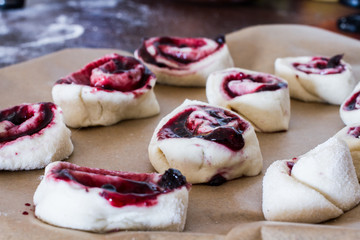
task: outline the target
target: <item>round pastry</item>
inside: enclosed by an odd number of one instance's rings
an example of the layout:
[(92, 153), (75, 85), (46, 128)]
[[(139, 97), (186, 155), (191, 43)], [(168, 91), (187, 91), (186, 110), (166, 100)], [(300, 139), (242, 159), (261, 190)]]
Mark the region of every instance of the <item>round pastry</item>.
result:
[(273, 163), (267, 170), (263, 179), (263, 212), (266, 220), (277, 221), (289, 221), (294, 222), (317, 223), (322, 222), (339, 216), (357, 205), (360, 200), (360, 187), (358, 182), (348, 146), (345, 142), (334, 137), (305, 154), (299, 157), (288, 160), (279, 160)]
[(239, 68), (230, 68), (225, 70), (214, 72), (208, 77), (206, 88), (206, 93), (209, 103), (230, 109), (236, 112), (245, 118), (254, 126), (255, 130), (262, 132), (272, 132), (286, 130), (288, 129), (290, 117), (290, 101), (288, 85), (286, 81), (272, 75), (264, 73), (256, 72)]
[(0, 111), (0, 170), (27, 170), (44, 168), (48, 164), (53, 161), (58, 161), (66, 158), (73, 152), (73, 145), (70, 138), (71, 132), (65, 125), (63, 121), (62, 112), (60, 108), (54, 104), (49, 102), (44, 102), (35, 104), (24, 104), (5, 109)]
[(188, 202), (188, 195), (191, 185), (187, 183), (185, 178), (178, 170), (169, 169), (162, 175), (155, 173), (140, 173), (124, 172), (82, 167), (66, 162), (56, 162), (46, 166), (45, 175), (34, 194), (35, 216), (43, 221), (56, 226), (95, 232), (104, 232), (120, 230), (155, 230), (182, 231), (185, 224)]
[(300, 100), (308, 102), (324, 102), (337, 105), (340, 105), (351, 92), (358, 81), (353, 76), (352, 69), (349, 64), (342, 60), (343, 55), (337, 55), (330, 58), (317, 56), (315, 57), (306, 56), (300, 57), (278, 58), (275, 62), (275, 74), (283, 78), (288, 81), (291, 97)]
[(356, 124), (355, 124), (347, 126), (340, 130), (335, 136), (345, 141), (349, 147), (353, 162), (356, 171), (356, 175), (360, 181), (360, 129), (360, 123)]
[(150, 70), (156, 74), (159, 83), (180, 86), (205, 86), (208, 75), (213, 71), (220, 70), (234, 66), (232, 59), (225, 41), (225, 37), (220, 37), (215, 40), (204, 38), (190, 38), (168, 37), (152, 37), (154, 38), (145, 39), (140, 47), (134, 53), (135, 57), (144, 62), (144, 63)]
[(69, 127), (83, 127), (99, 125), (111, 125), (125, 119), (143, 118), (158, 114), (160, 110), (153, 89), (156, 82), (156, 77), (142, 64), (137, 60), (131, 57), (127, 57), (116, 54), (111, 54), (103, 57), (88, 64), (82, 69), (68, 76), (57, 81), (52, 90), (52, 95), (55, 103), (63, 109), (65, 122)]
[(339, 110), (342, 121), (347, 125), (359, 124), (360, 122), (360, 84), (357, 84), (350, 95), (347, 97), (341, 105)]
[(210, 105), (202, 102), (186, 100), (184, 103), (175, 109), (161, 120), (155, 130), (148, 148), (150, 160), (155, 169), (159, 172), (163, 172), (170, 167), (178, 169), (186, 176), (188, 181), (192, 183), (207, 183), (211, 185), (219, 185), (229, 180), (243, 176), (254, 176), (259, 174), (262, 169), (262, 158), (257, 137), (253, 128), (250, 123), (243, 119), (236, 113), (226, 109)]

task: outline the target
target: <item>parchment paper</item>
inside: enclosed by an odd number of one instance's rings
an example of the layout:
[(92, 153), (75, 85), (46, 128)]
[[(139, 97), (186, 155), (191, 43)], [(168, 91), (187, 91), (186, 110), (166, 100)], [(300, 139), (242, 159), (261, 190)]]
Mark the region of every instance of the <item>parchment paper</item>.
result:
[[(360, 207), (356, 207), (338, 218), (321, 224), (278, 223), (265, 221), (261, 210), (263, 173), (274, 160), (293, 158), (308, 151), (329, 138), (344, 126), (339, 116), (339, 106), (323, 104), (308, 103), (292, 100), (290, 128), (287, 132), (261, 134), (257, 134), (264, 160), (264, 169), (259, 176), (236, 179), (217, 187), (194, 185), (191, 191), (185, 231), (181, 233), (163, 232), (116, 232), (104, 234), (97, 234), (55, 227), (42, 222), (34, 217), (32, 198), (35, 190), (43, 174), (43, 170), (11, 172), (7, 171), (0, 171), (0, 239), (137, 239), (296, 239), (360, 239)], [(205, 88), (191, 88), (156, 85), (155, 92), (161, 107), (161, 113), (157, 116), (145, 119), (124, 121), (109, 127), (96, 127), (77, 129), (72, 129), (72, 138), (75, 149), (68, 161), (84, 166), (126, 171), (147, 172), (154, 171), (148, 159), (147, 148), (154, 129), (161, 118), (183, 102), (185, 98), (206, 101)], [(294, 25), (265, 25), (243, 29), (225, 36), (236, 66), (264, 72), (273, 73), (273, 64), (276, 57), (307, 55), (325, 55), (330, 56), (341, 53), (345, 53), (345, 60), (352, 65), (356, 77), (360, 77), (360, 45), (359, 41), (313, 27)], [(108, 53), (116, 52), (121, 54), (130, 54), (118, 50), (110, 49), (67, 49), (34, 60), (0, 69), (0, 110), (26, 102), (52, 101), (51, 94), (51, 87), (57, 79), (79, 69), (89, 62)], [(23, 215), (24, 210), (30, 214)]]

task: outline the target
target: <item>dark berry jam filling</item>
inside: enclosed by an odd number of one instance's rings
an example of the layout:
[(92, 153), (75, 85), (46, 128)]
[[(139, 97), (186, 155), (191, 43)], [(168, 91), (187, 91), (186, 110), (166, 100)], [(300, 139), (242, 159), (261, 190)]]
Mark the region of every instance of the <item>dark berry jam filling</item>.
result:
[(217, 175), (213, 176), (207, 184), (207, 185), (214, 186), (219, 186), (225, 183), (228, 180), (225, 177), (220, 174), (215, 174)]
[(359, 91), (355, 93), (344, 103), (343, 108), (344, 110), (349, 111), (356, 110), (360, 108), (360, 91)]
[(56, 84), (74, 84), (87, 85), (95, 88), (99, 90), (116, 91), (127, 92), (142, 88), (149, 88), (149, 83), (151, 79), (155, 78), (155, 75), (135, 58), (123, 56), (116, 54), (108, 55), (100, 59), (87, 64), (83, 69), (57, 81)]
[(223, 145), (234, 151), (237, 151), (242, 149), (245, 143), (242, 134), (248, 128), (248, 124), (240, 119), (238, 116), (228, 111), (218, 108), (202, 105), (192, 105), (187, 108), (170, 119), (159, 131), (157, 135), (158, 139), (161, 140), (169, 138), (200, 138), (206, 140), (215, 142)]
[[(172, 62), (182, 65), (187, 65), (199, 61), (208, 56), (212, 54), (221, 48), (225, 43), (225, 39), (223, 35), (213, 40), (201, 38), (189, 38), (167, 37), (161, 37), (145, 39), (142, 44), (137, 51), (140, 58), (145, 62), (150, 64), (155, 65), (161, 68), (168, 68), (172, 69), (173, 67), (166, 64), (162, 62), (159, 62), (157, 58), (160, 57)], [(211, 41), (215, 45), (206, 49), (207, 41)], [(150, 53), (148, 49), (151, 47), (155, 53)], [(191, 49), (189, 52), (189, 48)]]
[(348, 134), (351, 136), (356, 137), (354, 138), (359, 138), (360, 134), (360, 126), (355, 126), (357, 127), (350, 127), (347, 133)]
[(225, 77), (223, 81), (223, 88), (225, 92), (229, 97), (234, 98), (243, 95), (257, 92), (268, 91), (275, 91), (283, 88), (287, 88), (287, 83), (274, 76), (267, 74), (257, 73), (259, 74), (248, 74), (241, 72), (236, 72)]
[(341, 63), (341, 59), (343, 58), (343, 54), (339, 54), (334, 56), (330, 58), (322, 57), (314, 57), (307, 63), (293, 63), (293, 67), (300, 71), (301, 71), (307, 74), (319, 74), (323, 75), (332, 74), (337, 74), (341, 73), (346, 70), (345, 69), (345, 65)]
[(291, 177), (291, 173), (293, 168), (295, 164), (298, 159), (297, 158), (293, 158), (292, 161), (288, 161), (286, 162), (287, 166), (289, 169), (289, 174)]
[(80, 184), (85, 188), (86, 192), (91, 188), (100, 188), (103, 190), (98, 194), (107, 200), (113, 207), (122, 207), (127, 205), (146, 206), (154, 206), (157, 202), (157, 197), (161, 194), (169, 193), (174, 189), (179, 188), (183, 186), (190, 187), (185, 178), (178, 170), (172, 169), (167, 170), (161, 177), (159, 180), (155, 174), (143, 173), (132, 173), (90, 168), (80, 167), (73, 164), (66, 163), (62, 163), (51, 170), (51, 176), (56, 179)]
[(5, 126), (4, 131), (0, 132), (0, 143), (9, 142), (21, 137), (26, 136), (32, 135), (39, 132), (50, 124), (53, 119), (53, 111), (56, 107), (53, 103), (47, 102), (45, 103), (39, 103), (39, 109), (35, 109), (33, 105), (21, 105), (0, 111), (0, 123)]

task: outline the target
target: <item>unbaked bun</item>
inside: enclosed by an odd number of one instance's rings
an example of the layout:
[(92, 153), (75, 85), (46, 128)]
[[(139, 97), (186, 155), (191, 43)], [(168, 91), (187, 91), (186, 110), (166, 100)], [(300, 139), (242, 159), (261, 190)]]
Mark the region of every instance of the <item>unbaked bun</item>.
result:
[(82, 167), (65, 162), (56, 162), (46, 166), (45, 175), (34, 194), (35, 216), (43, 221), (56, 226), (95, 232), (105, 232), (121, 230), (150, 230), (173, 231), (182, 231), (185, 225), (188, 202), (188, 195), (191, 185), (187, 183), (185, 178), (178, 170), (169, 169), (162, 175), (155, 173), (140, 173), (113, 171), (101, 169)]
[(114, 124), (122, 120), (149, 117), (158, 114), (160, 110), (153, 89), (156, 82), (156, 76), (137, 60), (131, 57), (122, 56), (117, 54), (110, 54), (88, 64), (82, 69), (68, 76), (57, 81), (52, 90), (53, 101), (63, 109), (65, 122), (69, 126), (74, 128), (101, 125), (105, 126)]
[(344, 141), (334, 137), (305, 154), (299, 157), (288, 160), (279, 160), (274, 162), (267, 170), (263, 179), (263, 212), (266, 220), (275, 221), (285, 221), (311, 223), (319, 223), (337, 217), (356, 206), (360, 200), (360, 188), (348, 146)]
[(53, 161), (59, 161), (69, 157), (73, 150), (73, 145), (71, 139), (71, 131), (66, 127), (64, 123), (61, 109), (53, 103), (47, 102), (32, 104), (23, 104), (6, 109), (0, 111), (0, 170), (27, 170), (44, 168), (48, 164)]
[(189, 182), (194, 183), (207, 183), (211, 185), (219, 185), (229, 180), (243, 176), (254, 176), (259, 174), (262, 169), (262, 157), (257, 137), (251, 124), (232, 111), (197, 101), (186, 100), (184, 103), (175, 109), (161, 120), (155, 130), (148, 148), (150, 161), (154, 167), (159, 172), (163, 172), (169, 168), (175, 168), (180, 170), (186, 177)]
[(340, 105), (351, 92), (358, 81), (354, 78), (351, 66), (342, 59), (343, 55), (337, 55), (330, 58), (319, 56), (308, 56), (281, 58), (276, 59), (275, 64), (275, 74), (283, 78), (288, 82), (290, 91), (290, 97), (307, 102), (322, 102), (336, 105)]
[(211, 72), (235, 66), (231, 57), (224, 37), (220, 37), (215, 40), (204, 38), (191, 38), (169, 37), (152, 37), (154, 38), (145, 39), (140, 47), (134, 53), (135, 57), (142, 61), (150, 70), (156, 74), (158, 83), (179, 86), (200, 86), (204, 87), (208, 76)]

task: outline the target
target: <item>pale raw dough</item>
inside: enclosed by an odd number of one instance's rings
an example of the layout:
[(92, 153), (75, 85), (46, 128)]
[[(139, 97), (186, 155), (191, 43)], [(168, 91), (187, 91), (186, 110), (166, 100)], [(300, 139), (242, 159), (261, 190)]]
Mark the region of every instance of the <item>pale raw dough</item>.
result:
[[(257, 175), (261, 172), (263, 164), (262, 157), (257, 137), (253, 128), (250, 123), (240, 117), (238, 117), (247, 123), (248, 127), (242, 134), (245, 144), (243, 148), (238, 151), (234, 151), (221, 144), (215, 142), (194, 137), (190, 138), (170, 138), (159, 140), (157, 136), (160, 129), (173, 117), (193, 105), (210, 106), (209, 104), (197, 101), (186, 100), (184, 103), (175, 109), (161, 120), (155, 130), (148, 148), (150, 162), (158, 172), (163, 172), (169, 168), (175, 168), (180, 170), (186, 177), (189, 182), (194, 183), (207, 183), (215, 176), (219, 174), (227, 180), (229, 180), (243, 176), (253, 176)], [(232, 113), (238, 116), (234, 111)]]
[[(336, 138), (330, 138), (329, 140), (303, 155), (297, 158), (290, 160), (279, 160), (274, 162), (267, 170), (263, 179), (263, 212), (266, 220), (277, 221), (286, 221), (312, 223), (319, 223), (339, 216), (357, 205), (360, 200), (360, 188), (352, 161), (349, 149), (345, 142)], [(292, 168), (288, 164), (294, 164)]]
[[(207, 78), (211, 72), (228, 68), (233, 67), (234, 64), (226, 43), (220, 49), (196, 62), (188, 64), (173, 65), (173, 63), (164, 62), (169, 67), (161, 67), (147, 62), (139, 56), (139, 52), (137, 49), (133, 55), (138, 59), (142, 61), (157, 77), (157, 82), (159, 83), (178, 86), (186, 86), (205, 87), (206, 85)], [(164, 60), (159, 60), (163, 63)], [(208, 38), (207, 41), (211, 41)]]
[[(53, 118), (49, 124), (38, 132), (31, 135), (23, 136), (11, 141), (0, 143), (0, 170), (30, 170), (43, 168), (51, 162), (58, 161), (68, 158), (73, 151), (73, 145), (71, 139), (71, 131), (66, 126), (63, 121), (62, 110), (56, 106), (52, 108), (53, 114)], [(6, 133), (6, 126), (10, 123), (5, 121), (0, 123), (0, 133)], [(20, 127), (25, 127), (30, 124), (35, 124), (31, 118), (21, 124)], [(39, 104), (23, 104), (26, 105), (31, 105), (37, 114), (41, 103)]]
[[(360, 139), (357, 135), (356, 132), (358, 132), (360, 128), (360, 122), (359, 124), (355, 124), (351, 125), (345, 127), (335, 134), (335, 137), (339, 138), (345, 141), (349, 147), (353, 162), (356, 171), (356, 175), (360, 181)], [(352, 135), (352, 131), (354, 134), (356, 135)]]
[[(360, 83), (358, 83), (353, 90), (347, 97), (341, 105), (339, 110), (340, 116), (345, 125), (349, 125), (360, 124), (360, 100), (359, 96), (360, 88)], [(353, 109), (347, 109), (347, 107), (351, 102), (352, 108)]]
[[(206, 93), (209, 103), (230, 109), (236, 112), (249, 121), (254, 127), (256, 131), (263, 132), (271, 132), (288, 130), (290, 118), (290, 102), (289, 91), (286, 81), (272, 75), (248, 70), (239, 68), (230, 68), (225, 70), (214, 72), (208, 77), (206, 88)], [(237, 73), (243, 73), (250, 75), (263, 76), (282, 83), (287, 86), (274, 90), (252, 92), (231, 98), (226, 93), (223, 86), (224, 80), (226, 77)], [(242, 84), (249, 86), (249, 91), (252, 91), (251, 87), (257, 84), (252, 81), (248, 80), (249, 81)]]
[[(46, 166), (45, 175), (35, 192), (33, 200), (35, 207), (35, 216), (45, 222), (57, 226), (94, 232), (105, 232), (123, 230), (143, 230), (182, 231), (185, 225), (187, 210), (189, 189), (185, 186), (179, 187), (168, 193), (160, 194), (157, 198), (157, 204), (150, 206), (145, 206), (127, 205), (120, 207), (113, 206), (100, 194), (105, 190), (98, 187), (84, 187), (84, 185), (69, 181), (63, 181), (56, 179), (51, 176), (52, 169), (57, 168), (58, 162)], [(64, 170), (68, 167), (64, 165)]]
[(354, 78), (350, 64), (347, 63), (341, 59), (341, 64), (345, 64), (345, 69), (343, 72), (335, 74), (309, 74), (298, 70), (291, 64), (296, 63), (307, 63), (314, 57), (308, 56), (298, 57), (278, 58), (275, 62), (275, 74), (286, 80), (289, 84), (290, 96), (296, 99), (308, 102), (322, 102), (336, 105), (340, 105), (351, 92), (357, 83), (359, 81)]

